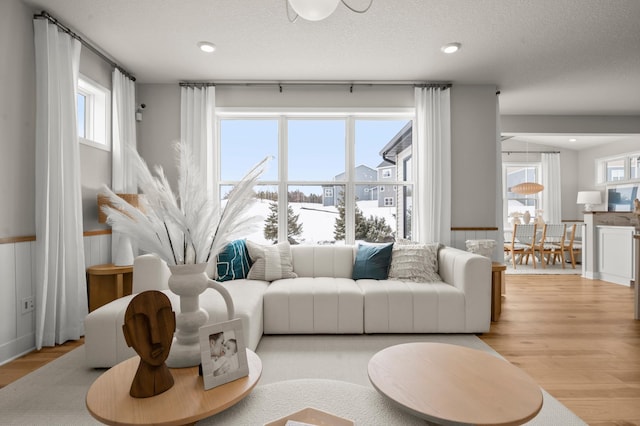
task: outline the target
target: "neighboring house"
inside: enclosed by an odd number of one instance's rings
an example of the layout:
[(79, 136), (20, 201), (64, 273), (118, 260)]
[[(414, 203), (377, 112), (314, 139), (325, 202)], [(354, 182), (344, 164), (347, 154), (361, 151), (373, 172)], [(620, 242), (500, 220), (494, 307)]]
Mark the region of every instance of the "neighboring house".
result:
[[(383, 181), (398, 182), (411, 181), (412, 150), (413, 122), (408, 122), (380, 151), (380, 155), (383, 159), (382, 163), (378, 166), (379, 180)], [(395, 215), (397, 222), (397, 233), (404, 238), (411, 238), (411, 222), (413, 199), (411, 186), (402, 186), (402, 190), (398, 192), (396, 184), (391, 183), (387, 185), (380, 185), (379, 207), (395, 207)]]
[[(342, 198), (343, 196), (344, 186), (340, 184), (329, 186), (323, 186), (323, 206), (337, 206)], [(356, 200), (374, 200), (378, 199), (377, 185), (370, 185), (362, 184), (360, 185), (356, 185)], [(355, 180), (359, 182), (375, 182), (377, 178), (377, 171), (374, 169), (365, 165), (360, 165), (355, 168)], [(334, 177), (334, 182), (345, 182), (346, 180), (344, 171)]]
[[(396, 198), (396, 185), (383, 185), (378, 186), (378, 207), (389, 207), (397, 205)], [(378, 166), (378, 181), (384, 182), (385, 181), (396, 181), (396, 164), (384, 159)]]

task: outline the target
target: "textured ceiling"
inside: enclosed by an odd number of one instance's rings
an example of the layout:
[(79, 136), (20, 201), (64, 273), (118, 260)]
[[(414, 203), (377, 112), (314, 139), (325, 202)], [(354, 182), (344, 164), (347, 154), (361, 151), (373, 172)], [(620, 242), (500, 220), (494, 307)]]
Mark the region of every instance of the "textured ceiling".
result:
[[(447, 81), (459, 84), (496, 84), (501, 92), (500, 101), (502, 114), (631, 115), (640, 114), (640, 0), (564, 0), (375, 0), (369, 12), (361, 15), (353, 13), (340, 3), (334, 14), (324, 21), (310, 22), (299, 19), (294, 23), (287, 21), (286, 0), (23, 0), (38, 10), (46, 10), (105, 51), (142, 83), (237, 80), (319, 81), (410, 80)], [(456, 55), (446, 55), (440, 52), (441, 45), (455, 41), (462, 43), (462, 49)], [(203, 54), (195, 44), (203, 39), (218, 45), (215, 54)], [(354, 7), (365, 7), (369, 0), (344, 0)]]

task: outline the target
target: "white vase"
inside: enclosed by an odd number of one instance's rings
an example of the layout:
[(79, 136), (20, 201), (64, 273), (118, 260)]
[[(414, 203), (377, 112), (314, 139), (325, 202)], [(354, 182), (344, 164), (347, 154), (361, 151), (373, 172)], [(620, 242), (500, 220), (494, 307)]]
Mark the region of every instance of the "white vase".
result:
[(234, 319), (234, 306), (230, 295), (226, 289), (217, 282), (209, 279), (205, 272), (207, 263), (200, 264), (191, 264), (170, 266), (171, 274), (168, 281), (169, 289), (180, 297), (180, 311), (176, 315), (176, 329), (169, 356), (165, 364), (172, 368), (180, 368), (198, 366), (201, 361), (201, 353), (199, 335), (199, 328), (208, 322), (209, 314), (199, 306), (199, 296), (208, 288), (212, 288), (218, 291), (224, 298), (227, 308), (228, 319)]

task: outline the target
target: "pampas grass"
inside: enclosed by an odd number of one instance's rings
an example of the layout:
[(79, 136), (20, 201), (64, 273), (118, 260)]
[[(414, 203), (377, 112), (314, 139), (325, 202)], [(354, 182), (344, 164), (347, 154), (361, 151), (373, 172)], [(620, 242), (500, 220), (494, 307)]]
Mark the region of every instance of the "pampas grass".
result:
[(103, 192), (108, 196), (111, 206), (104, 206), (103, 211), (107, 216), (107, 220), (114, 230), (126, 234), (138, 242), (139, 248), (145, 251), (155, 253), (171, 265), (202, 263), (207, 262), (216, 256), (226, 244), (234, 239), (249, 234), (261, 218), (257, 217), (248, 217), (247, 213), (255, 199), (254, 187), (268, 164), (270, 157), (265, 158), (248, 172), (229, 194), (224, 206), (212, 199), (203, 186), (200, 171), (189, 147), (185, 143), (179, 142), (175, 145), (177, 153), (177, 162), (179, 174), (177, 196), (172, 190), (162, 168), (156, 165), (153, 175), (146, 163), (135, 150), (131, 150), (134, 168), (142, 194), (139, 209), (132, 206), (104, 185)]

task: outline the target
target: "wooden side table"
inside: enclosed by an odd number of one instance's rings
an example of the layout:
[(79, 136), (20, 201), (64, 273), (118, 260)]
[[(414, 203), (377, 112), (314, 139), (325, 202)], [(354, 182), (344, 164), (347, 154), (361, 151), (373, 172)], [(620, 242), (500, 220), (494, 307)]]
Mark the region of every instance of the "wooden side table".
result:
[(239, 402), (248, 395), (256, 385), (262, 373), (262, 361), (253, 351), (247, 350), (247, 359), (249, 367), (249, 375), (208, 390), (204, 390), (203, 377), (198, 375), (198, 367), (170, 369), (174, 379), (174, 386), (161, 394), (146, 398), (134, 398), (129, 395), (130, 387), (139, 363), (139, 357), (135, 356), (116, 365), (98, 377), (88, 390), (86, 397), (86, 406), (91, 415), (101, 422), (110, 425), (178, 425), (195, 424), (195, 422), (223, 411)]
[(492, 262), (492, 279), (491, 312), (491, 321), (498, 321), (501, 313), (502, 296), (505, 292), (504, 290), (506, 265), (498, 262)]
[(133, 265), (123, 266), (118, 266), (111, 264), (93, 265), (87, 269), (88, 281), (89, 310), (90, 312), (118, 298), (132, 294)]

